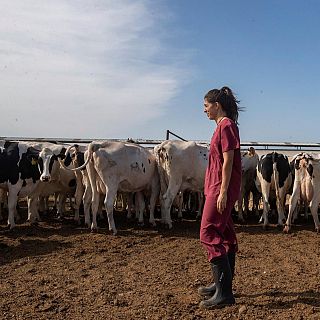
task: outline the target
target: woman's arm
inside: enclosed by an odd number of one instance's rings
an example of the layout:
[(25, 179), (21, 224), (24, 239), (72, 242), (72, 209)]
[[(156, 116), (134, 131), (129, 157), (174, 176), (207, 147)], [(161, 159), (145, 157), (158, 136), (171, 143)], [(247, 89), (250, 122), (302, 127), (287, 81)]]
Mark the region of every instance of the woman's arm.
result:
[(222, 214), (226, 207), (227, 199), (227, 193), (231, 176), (233, 163), (234, 155), (234, 150), (229, 150), (231, 151), (223, 152), (223, 160), (224, 158), (222, 169), (222, 182), (220, 190), (220, 193), (217, 200), (217, 208), (219, 213)]

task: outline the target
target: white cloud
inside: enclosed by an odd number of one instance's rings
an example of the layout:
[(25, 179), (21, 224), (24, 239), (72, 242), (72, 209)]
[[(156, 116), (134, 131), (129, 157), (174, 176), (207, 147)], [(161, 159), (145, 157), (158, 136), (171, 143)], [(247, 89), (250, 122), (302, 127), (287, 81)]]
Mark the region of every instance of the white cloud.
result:
[(2, 16), (0, 23), (0, 108), (2, 116), (1, 136), (73, 137), (134, 137), (138, 127), (164, 114), (166, 104), (176, 95), (182, 84), (183, 72), (169, 58), (170, 63), (157, 62), (157, 55), (163, 53), (170, 54), (170, 49), (161, 37), (161, 26), (150, 8), (148, 0), (60, 1), (41, 0), (25, 1), (13, 0), (7, 1), (1, 0)]

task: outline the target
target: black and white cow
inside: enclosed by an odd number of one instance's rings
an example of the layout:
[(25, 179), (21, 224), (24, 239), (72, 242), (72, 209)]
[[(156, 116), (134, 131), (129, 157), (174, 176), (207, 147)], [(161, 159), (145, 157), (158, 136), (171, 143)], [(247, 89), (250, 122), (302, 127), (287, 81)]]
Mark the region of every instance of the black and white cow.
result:
[[(28, 201), (28, 221), (33, 222), (40, 219), (38, 212), (38, 197), (47, 197), (52, 194), (59, 196), (59, 203), (57, 209), (58, 216), (63, 215), (63, 205), (68, 194), (72, 194), (75, 192), (76, 180), (75, 175), (71, 172), (60, 167), (58, 160), (59, 159), (65, 158), (66, 147), (60, 144), (44, 143), (36, 143), (32, 146), (40, 151), (37, 160), (40, 173), (40, 181), (37, 187), (32, 194), (30, 194)], [(69, 166), (71, 163), (70, 155), (65, 161), (65, 165)]]
[(292, 175), (288, 159), (288, 157), (282, 154), (275, 152), (273, 152), (266, 155), (263, 155), (258, 162), (257, 171), (256, 185), (258, 190), (262, 193), (263, 203), (263, 213), (262, 217), (263, 221), (263, 226), (265, 229), (268, 225), (268, 214), (270, 207), (269, 202), (269, 198), (272, 191), (274, 191), (276, 199), (278, 215), (278, 225), (281, 226), (283, 225), (285, 218), (285, 205), (286, 195), (289, 191), (292, 185)]
[[(28, 197), (28, 218), (32, 221), (34, 217), (38, 217), (38, 211), (37, 204), (38, 196), (41, 195), (41, 191), (44, 187), (43, 183), (49, 181), (47, 174), (51, 169), (53, 164), (54, 158), (52, 155), (48, 156), (48, 147), (56, 148), (55, 144), (45, 143), (26, 142), (10, 141), (5, 141), (0, 151), (0, 188), (5, 189), (8, 193), (8, 224), (11, 229), (15, 227), (15, 221), (14, 217), (17, 215), (16, 208), (17, 202), (19, 197)], [(60, 152), (54, 157), (64, 157), (65, 148), (61, 147)], [(47, 148), (46, 152), (42, 153), (43, 148)]]
[(294, 170), (295, 170), (292, 196), (291, 196), (289, 204), (289, 211), (284, 232), (288, 232), (290, 231), (292, 219), (299, 200), (300, 201), (306, 203), (310, 208), (314, 221), (316, 233), (320, 231), (320, 227), (318, 215), (318, 209), (320, 201), (320, 162), (319, 155), (317, 155), (306, 153), (299, 153), (293, 157)]
[(16, 214), (16, 208), (18, 197), (24, 197), (30, 195), (36, 189), (40, 179), (40, 172), (37, 163), (39, 152), (28, 143), (20, 142), (8, 142), (10, 141), (4, 143), (3, 147), (0, 151), (0, 188), (5, 189), (8, 193), (8, 224), (12, 229), (15, 225), (14, 218)]

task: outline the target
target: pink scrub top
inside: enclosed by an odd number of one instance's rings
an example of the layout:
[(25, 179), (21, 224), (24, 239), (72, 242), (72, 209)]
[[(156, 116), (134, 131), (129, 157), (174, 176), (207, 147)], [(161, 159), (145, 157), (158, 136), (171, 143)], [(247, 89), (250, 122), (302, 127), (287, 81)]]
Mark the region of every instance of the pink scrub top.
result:
[(228, 201), (234, 202), (239, 198), (241, 183), (241, 165), (240, 142), (239, 131), (237, 125), (230, 118), (223, 118), (218, 125), (211, 140), (208, 166), (206, 171), (204, 189), (204, 193), (206, 197), (218, 197), (222, 181), (223, 153), (234, 149), (234, 155), (232, 171), (228, 189)]

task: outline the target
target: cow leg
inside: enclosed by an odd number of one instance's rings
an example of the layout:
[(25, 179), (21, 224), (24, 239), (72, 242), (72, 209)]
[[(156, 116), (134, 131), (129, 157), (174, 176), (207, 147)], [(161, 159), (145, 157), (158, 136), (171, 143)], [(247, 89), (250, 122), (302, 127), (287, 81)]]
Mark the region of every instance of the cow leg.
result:
[(3, 219), (2, 212), (2, 208), (3, 208), (6, 201), (6, 191), (4, 189), (0, 189), (0, 221), (4, 220)]
[(150, 213), (149, 222), (154, 228), (156, 225), (154, 214), (156, 203), (157, 199), (159, 195), (159, 193), (152, 192), (150, 198)]
[[(99, 191), (97, 185), (98, 174), (94, 166), (94, 165), (93, 161), (89, 161), (89, 162), (86, 168), (87, 170), (89, 181), (88, 186), (90, 183), (90, 189), (92, 196), (91, 208), (92, 214), (92, 219), (91, 230), (92, 232), (96, 230), (97, 230), (97, 214), (99, 207)], [(86, 157), (87, 156), (85, 152), (85, 159)], [(87, 186), (86, 190), (86, 192), (88, 188)]]
[(158, 175), (154, 175), (153, 179), (152, 180), (151, 186), (150, 205), (150, 211), (149, 222), (154, 228), (156, 225), (154, 216), (155, 206), (156, 208), (156, 203), (159, 198), (160, 190), (159, 178)]
[(60, 193), (58, 194), (57, 211), (57, 216), (60, 220), (64, 215), (65, 211), (65, 207), (67, 196), (68, 195), (64, 193)]
[(131, 220), (130, 219), (132, 218), (132, 214), (133, 198), (134, 194), (132, 193), (128, 193), (126, 194), (127, 200), (127, 219)]
[(292, 195), (289, 202), (289, 211), (288, 216), (286, 221), (285, 226), (283, 231), (288, 233), (290, 231), (292, 220), (292, 218), (294, 211), (297, 211), (297, 207), (298, 201), (300, 198), (300, 184), (295, 184), (293, 190)]
[(108, 187), (106, 184), (106, 194), (104, 202), (107, 214), (108, 221), (109, 227), (109, 231), (112, 231), (115, 236), (117, 233), (117, 232), (114, 221), (113, 212), (113, 206), (114, 202), (117, 192), (118, 186), (112, 184), (112, 187)]
[(82, 183), (81, 184), (78, 188), (78, 182), (77, 185), (76, 191), (74, 197), (75, 197), (74, 202), (75, 200), (74, 207), (75, 213), (74, 218), (74, 222), (75, 220), (77, 224), (80, 225), (80, 214), (79, 210), (81, 205), (82, 199), (85, 189)]
[(99, 201), (98, 212), (98, 216), (99, 220), (102, 220), (104, 218), (103, 211), (104, 198), (104, 194), (99, 194)]
[(177, 195), (181, 185), (181, 181), (172, 181), (172, 179), (169, 183), (168, 188), (166, 192), (163, 196), (163, 203), (162, 201), (163, 206), (162, 210), (164, 211), (164, 220), (163, 222), (167, 224), (170, 230), (172, 227), (172, 223), (171, 216), (170, 212), (173, 201), (176, 195)]
[(89, 229), (90, 228), (91, 222), (90, 213), (92, 197), (92, 193), (91, 186), (89, 185), (87, 185), (83, 194), (82, 200), (83, 200), (84, 213), (85, 219), (85, 227), (86, 225)]
[(99, 208), (99, 193), (96, 191), (92, 193), (92, 202), (91, 206), (92, 212), (92, 219), (91, 230), (93, 231), (97, 230), (97, 215)]
[(38, 198), (39, 198), (37, 194), (33, 194), (30, 196), (28, 196), (28, 201), (27, 199), (28, 205), (28, 217), (27, 221), (33, 224), (37, 221), (41, 221), (38, 209)]
[(8, 200), (8, 219), (7, 223), (11, 230), (12, 229), (15, 227), (15, 222), (14, 218), (18, 199), (18, 193), (14, 191), (17, 191), (15, 190), (10, 191), (9, 189)]
[(320, 196), (318, 192), (317, 195), (317, 196), (312, 199), (310, 203), (310, 207), (311, 213), (313, 217), (316, 232), (320, 232), (319, 224), (318, 209), (320, 200)]
[(202, 215), (202, 209), (204, 200), (204, 196), (202, 192), (198, 192), (198, 204), (199, 202), (198, 212), (196, 216), (196, 219), (199, 219)]
[[(15, 221), (20, 221), (21, 219), (19, 212), (18, 214), (18, 210), (17, 205), (14, 209), (14, 215)], [(18, 203), (18, 200), (17, 201)]]
[(183, 215), (182, 217), (183, 200), (183, 192), (179, 192), (177, 196), (178, 198), (178, 219), (182, 219)]
[(39, 198), (39, 211), (42, 213), (46, 212), (45, 203), (45, 197), (41, 196)]
[(263, 226), (264, 230), (269, 224), (268, 219), (268, 215), (270, 208), (269, 201), (270, 185), (271, 184), (264, 181), (265, 182), (261, 184), (262, 193), (263, 197), (263, 213), (260, 219), (259, 223), (262, 223), (263, 220)]
[(279, 197), (277, 200), (278, 221), (278, 226), (283, 226), (284, 221), (286, 220), (285, 215), (285, 203), (286, 195), (285, 188), (280, 188), (279, 193)]
[(143, 214), (145, 209), (145, 205), (144, 196), (142, 192), (136, 192), (135, 197), (136, 211), (136, 215), (138, 212), (138, 222), (140, 225), (144, 225), (144, 221)]

